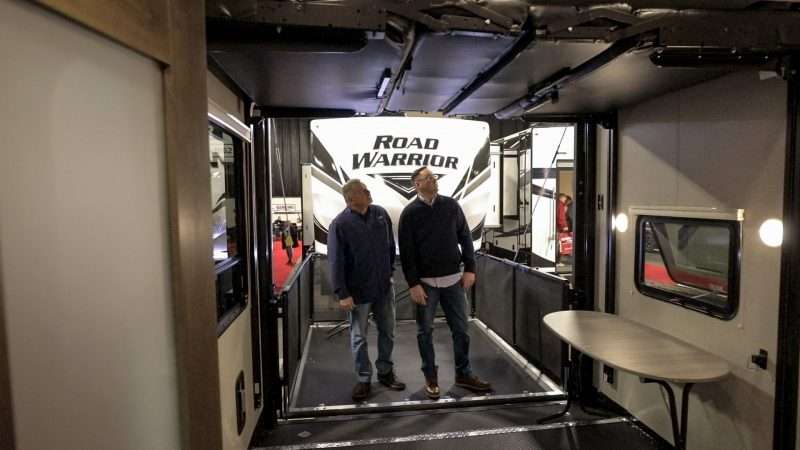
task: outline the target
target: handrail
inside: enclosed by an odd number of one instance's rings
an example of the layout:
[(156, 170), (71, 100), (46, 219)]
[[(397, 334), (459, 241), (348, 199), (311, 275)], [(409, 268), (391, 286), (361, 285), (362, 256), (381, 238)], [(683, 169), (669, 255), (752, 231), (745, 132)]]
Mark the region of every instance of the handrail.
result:
[(308, 264), (317, 254), (312, 252), (308, 254), (304, 260), (297, 266), (295, 268), (286, 281), (280, 292), (281, 295), (286, 294), (292, 289), (304, 270)]
[(543, 278), (566, 282), (568, 280), (560, 276), (542, 271), (538, 268), (534, 267), (530, 267), (521, 263), (510, 260), (506, 258), (502, 258), (481, 252), (475, 252), (477, 254), (519, 269), (524, 272), (530, 273)]

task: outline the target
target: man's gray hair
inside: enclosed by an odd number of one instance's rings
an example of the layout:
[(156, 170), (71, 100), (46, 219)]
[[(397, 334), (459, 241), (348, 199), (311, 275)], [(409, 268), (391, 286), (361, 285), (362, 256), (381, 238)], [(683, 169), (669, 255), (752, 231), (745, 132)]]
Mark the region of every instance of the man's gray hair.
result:
[(353, 191), (356, 186), (361, 186), (365, 184), (360, 181), (360, 179), (355, 178), (350, 180), (342, 186), (342, 194), (346, 202), (348, 202), (351, 200), (351, 196)]

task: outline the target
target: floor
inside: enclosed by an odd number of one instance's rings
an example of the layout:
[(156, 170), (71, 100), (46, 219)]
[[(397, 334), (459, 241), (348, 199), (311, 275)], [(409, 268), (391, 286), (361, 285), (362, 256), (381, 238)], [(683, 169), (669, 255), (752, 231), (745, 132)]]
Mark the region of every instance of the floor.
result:
[(537, 424), (538, 420), (562, 409), (564, 401), (533, 404), (502, 405), (418, 412), (414, 411), (385, 414), (369, 414), (295, 420), (279, 424), (275, 429), (261, 432), (253, 438), (254, 450), (284, 450), (308, 448), (357, 448), (489, 450), (540, 449), (599, 450), (623, 449), (630, 450), (664, 450), (672, 448), (665, 442), (654, 438), (643, 429), (641, 425), (629, 417), (611, 413), (602, 417), (588, 414), (574, 406), (568, 415), (553, 423)]
[[(349, 329), (328, 337), (331, 327), (312, 327), (308, 350), (298, 386), (290, 403), (293, 408), (325, 407), (354, 404), (350, 393), (356, 381), (349, 344)], [(474, 373), (492, 383), (493, 389), (490, 395), (497, 396), (549, 392), (559, 388), (543, 375), (538, 379), (534, 378), (510, 358), (499, 344), (493, 341), (477, 320), (470, 322), (470, 360)], [(420, 369), (420, 362), (416, 338), (416, 324), (412, 322), (399, 322), (397, 326), (393, 355), (396, 376), (407, 384), (406, 391), (392, 391), (373, 380), (372, 393), (367, 402), (371, 404), (381, 404), (410, 401), (427, 401), (424, 391), (424, 378)], [(455, 378), (451, 336), (447, 324), (443, 321), (436, 321), (434, 328), (434, 343), (439, 371), (439, 381), (443, 399), (467, 399), (476, 395), (464, 389), (454, 385)], [(377, 333), (373, 323), (368, 333), (368, 346), (371, 358), (377, 357)]]

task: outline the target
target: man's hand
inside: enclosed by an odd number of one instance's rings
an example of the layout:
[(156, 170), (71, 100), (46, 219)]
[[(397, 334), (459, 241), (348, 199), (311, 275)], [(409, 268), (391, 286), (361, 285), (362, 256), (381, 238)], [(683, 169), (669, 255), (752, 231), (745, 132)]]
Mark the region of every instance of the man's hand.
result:
[(470, 289), (475, 282), (476, 277), (475, 273), (469, 272), (464, 272), (462, 276), (461, 283), (464, 289)]
[(352, 311), (355, 307), (352, 297), (347, 297), (347, 298), (339, 300), (339, 305), (342, 310), (347, 311)]
[(427, 304), (426, 300), (427, 296), (423, 287), (419, 284), (414, 286), (409, 289), (410, 295), (413, 302), (419, 305), (424, 306)]

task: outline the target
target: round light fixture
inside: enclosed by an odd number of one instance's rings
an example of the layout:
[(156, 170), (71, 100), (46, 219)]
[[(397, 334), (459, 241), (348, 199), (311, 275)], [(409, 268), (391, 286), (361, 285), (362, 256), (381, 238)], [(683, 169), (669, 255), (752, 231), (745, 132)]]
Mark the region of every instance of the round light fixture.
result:
[(764, 244), (770, 247), (779, 247), (782, 245), (783, 233), (783, 225), (781, 220), (772, 218), (764, 221), (759, 229), (759, 236)]
[(628, 216), (624, 213), (620, 213), (612, 220), (612, 228), (620, 232), (626, 232), (628, 228)]

